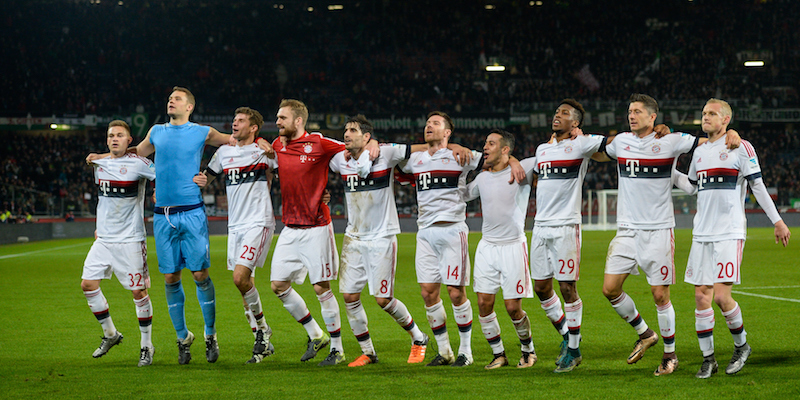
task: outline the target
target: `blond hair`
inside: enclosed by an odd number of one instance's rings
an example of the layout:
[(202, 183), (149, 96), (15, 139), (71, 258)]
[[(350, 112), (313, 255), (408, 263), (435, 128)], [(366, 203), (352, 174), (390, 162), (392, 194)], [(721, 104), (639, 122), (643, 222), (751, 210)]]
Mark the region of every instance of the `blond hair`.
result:
[(279, 108), (289, 107), (295, 119), (299, 117), (303, 120), (303, 125), (305, 125), (308, 119), (308, 115), (309, 115), (307, 106), (301, 101), (293, 99), (285, 99), (280, 102)]
[(714, 98), (712, 98), (707, 101), (706, 105), (711, 104), (719, 104), (720, 106), (722, 116), (728, 116), (732, 118), (733, 115), (731, 106), (726, 101)]

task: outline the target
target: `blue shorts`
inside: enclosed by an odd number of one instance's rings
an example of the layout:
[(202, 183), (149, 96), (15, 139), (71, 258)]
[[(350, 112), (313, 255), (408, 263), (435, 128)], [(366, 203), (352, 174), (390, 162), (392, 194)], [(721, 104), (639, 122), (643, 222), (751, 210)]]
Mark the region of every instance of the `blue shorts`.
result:
[(210, 267), (210, 260), (208, 230), (208, 225), (204, 207), (200, 207), (192, 210), (167, 214), (154, 214), (154, 233), (159, 271), (164, 274), (180, 272), (183, 268), (187, 268), (192, 271), (199, 271)]

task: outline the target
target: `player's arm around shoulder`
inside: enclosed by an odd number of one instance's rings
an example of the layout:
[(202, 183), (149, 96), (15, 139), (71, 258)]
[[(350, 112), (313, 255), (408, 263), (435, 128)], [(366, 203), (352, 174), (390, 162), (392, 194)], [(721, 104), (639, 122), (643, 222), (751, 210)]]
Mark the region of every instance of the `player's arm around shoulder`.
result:
[(218, 147), (224, 144), (229, 144), (231, 140), (231, 135), (222, 133), (212, 127), (209, 127), (209, 131), (206, 139), (205, 144), (213, 146)]

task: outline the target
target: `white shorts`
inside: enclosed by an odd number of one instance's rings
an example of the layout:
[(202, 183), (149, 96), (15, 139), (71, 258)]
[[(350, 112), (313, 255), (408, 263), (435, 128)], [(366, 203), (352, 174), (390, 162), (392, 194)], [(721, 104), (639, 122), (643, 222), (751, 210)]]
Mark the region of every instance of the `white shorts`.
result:
[(640, 230), (619, 228), (615, 237), (610, 243), (607, 256), (605, 270), (605, 274), (625, 274), (638, 275), (637, 265), (644, 271), (648, 282), (651, 286), (664, 285), (671, 285), (675, 283), (674, 249), (674, 240), (673, 229), (647, 230)]
[(147, 263), (146, 241), (117, 243), (95, 240), (85, 260), (82, 275), (82, 280), (93, 280), (110, 279), (113, 273), (125, 289), (132, 290), (143, 290), (150, 287), (150, 281)]
[(252, 271), (251, 276), (255, 276), (255, 267), (263, 267), (270, 249), (274, 232), (274, 227), (250, 227), (252, 228), (229, 232), (227, 244), (227, 269), (233, 271), (236, 265), (242, 265), (248, 268)]
[(493, 244), (482, 240), (478, 244), (475, 256), (474, 279), (474, 289), (475, 293), (496, 294), (501, 287), (504, 299), (533, 298), (533, 289), (528, 264), (527, 243), (524, 238), (517, 243), (502, 245)]
[(324, 281), (336, 280), (338, 272), (338, 257), (332, 222), (327, 225), (303, 229), (284, 227), (277, 241), (271, 264), (271, 281), (294, 282), (298, 284), (303, 283), (307, 273), (312, 284)]
[(375, 297), (390, 298), (394, 296), (394, 288), (397, 254), (397, 240), (395, 235), (371, 240), (359, 240), (345, 235), (344, 237), (341, 255), (341, 263), (339, 273), (339, 293), (360, 293), (368, 282), (369, 284), (369, 294)]
[(685, 282), (695, 285), (712, 285), (716, 283), (727, 283), (740, 284), (741, 277), (740, 272), (741, 263), (745, 241), (741, 239), (733, 239), (714, 242), (701, 242), (693, 241), (688, 260), (685, 276)]
[(579, 281), (581, 247), (582, 239), (581, 226), (577, 224), (560, 226), (542, 226), (534, 225), (532, 232), (530, 252), (530, 261), (531, 277), (535, 280), (545, 280), (554, 278), (559, 281)]
[(468, 243), (468, 226), (463, 222), (443, 225), (434, 225), (420, 230), (417, 234), (415, 259), (417, 279), (419, 283), (441, 283), (451, 286), (465, 287), (469, 285), (470, 277), (470, 265)]

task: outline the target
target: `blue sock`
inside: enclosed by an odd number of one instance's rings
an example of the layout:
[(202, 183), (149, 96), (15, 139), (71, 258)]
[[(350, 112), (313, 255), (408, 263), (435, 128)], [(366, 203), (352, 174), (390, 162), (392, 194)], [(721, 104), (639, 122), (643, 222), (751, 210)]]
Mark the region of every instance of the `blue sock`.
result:
[(166, 299), (168, 307), (168, 311), (172, 321), (178, 339), (182, 340), (186, 338), (188, 334), (188, 331), (186, 327), (184, 310), (185, 296), (181, 281), (179, 281), (171, 284), (169, 283), (165, 283), (166, 295)]
[(215, 324), (215, 289), (210, 277), (207, 278), (207, 279), (201, 282), (195, 281), (197, 288), (197, 297), (200, 304), (205, 323), (205, 335), (212, 335), (216, 333)]

